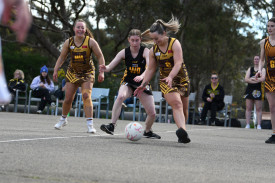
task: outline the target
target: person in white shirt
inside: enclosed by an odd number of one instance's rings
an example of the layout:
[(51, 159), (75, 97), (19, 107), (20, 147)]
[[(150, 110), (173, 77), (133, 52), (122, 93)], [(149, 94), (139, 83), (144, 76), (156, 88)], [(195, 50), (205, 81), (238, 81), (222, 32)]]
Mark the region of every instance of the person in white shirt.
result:
[(49, 78), (48, 73), (48, 68), (45, 66), (43, 66), (40, 71), (40, 75), (34, 78), (30, 86), (30, 87), (33, 91), (33, 96), (39, 98), (41, 98), (41, 101), (37, 111), (38, 114), (42, 113), (47, 103), (50, 104), (51, 102), (51, 95), (54, 91), (54, 85), (53, 81)]

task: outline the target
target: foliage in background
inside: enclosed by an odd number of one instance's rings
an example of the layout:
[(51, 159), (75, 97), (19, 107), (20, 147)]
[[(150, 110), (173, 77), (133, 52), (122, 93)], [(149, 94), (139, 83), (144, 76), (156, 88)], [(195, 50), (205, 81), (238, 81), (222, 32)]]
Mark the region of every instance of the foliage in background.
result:
[[(258, 13), (257, 17), (264, 25), (261, 29), (265, 35), (265, 25), (269, 17), (265, 17), (261, 16), (261, 11), (272, 12), (274, 8), (274, 0), (269, 5), (269, 1), (259, 1), (251, 0), (247, 1), (239, 0), (213, 0), (209, 1), (201, 0), (134, 0), (130, 1), (126, 0), (96, 0), (92, 1), (84, 0), (70, 0), (69, 2), (65, 0), (30, 0), (30, 5), (33, 16), (33, 25), (28, 39), (26, 43), (17, 47), (12, 44), (15, 40), (12, 32), (5, 28), (1, 30), (0, 29), (4, 44), (3, 56), (5, 61), (6, 74), (13, 73), (15, 68), (21, 66), (25, 72), (27, 78), (33, 78), (39, 68), (45, 64), (49, 67), (53, 67), (59, 55), (62, 45), (66, 39), (73, 35), (73, 24), (76, 19), (81, 18), (85, 20), (92, 31), (102, 50), (107, 64), (114, 58), (118, 51), (128, 46), (127, 37), (129, 32), (133, 27), (145, 32), (156, 19), (170, 20), (172, 14), (180, 20), (181, 28), (178, 34), (174, 36), (182, 43), (184, 59), (191, 79), (191, 92), (198, 92), (197, 99), (198, 104), (201, 100), (201, 93), (204, 85), (210, 82), (209, 76), (212, 71), (217, 71), (220, 75), (220, 83), (224, 86), (226, 94), (234, 95), (233, 101), (240, 106), (244, 104), (242, 98), (243, 93), (246, 85), (243, 81), (246, 69), (252, 65), (253, 56), (259, 53), (259, 40), (255, 39), (255, 33), (247, 31), (251, 26), (243, 21), (253, 14), (252, 10), (256, 10)], [(123, 61), (121, 64), (110, 73), (105, 73), (105, 82), (101, 83), (96, 82), (94, 86), (99, 87), (112, 88), (111, 95), (116, 94), (124, 68)], [(154, 89), (158, 89), (157, 76), (151, 82)], [(103, 20), (106, 24), (106, 28), (100, 30), (99, 25)], [(68, 59), (64, 65), (64, 69), (68, 64)], [(96, 21), (91, 23), (92, 18)], [(94, 63), (97, 65), (96, 58)]]

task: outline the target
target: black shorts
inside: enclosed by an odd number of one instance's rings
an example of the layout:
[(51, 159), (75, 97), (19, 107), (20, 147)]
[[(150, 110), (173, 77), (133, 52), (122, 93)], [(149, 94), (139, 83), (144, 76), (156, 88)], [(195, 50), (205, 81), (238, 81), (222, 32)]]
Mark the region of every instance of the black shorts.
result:
[[(136, 87), (140, 87), (139, 86), (126, 82), (122, 82), (121, 85), (129, 86), (133, 91), (133, 92), (138, 88)], [(152, 90), (150, 85), (148, 84), (146, 87), (146, 88), (143, 92), (149, 95), (152, 95)]]

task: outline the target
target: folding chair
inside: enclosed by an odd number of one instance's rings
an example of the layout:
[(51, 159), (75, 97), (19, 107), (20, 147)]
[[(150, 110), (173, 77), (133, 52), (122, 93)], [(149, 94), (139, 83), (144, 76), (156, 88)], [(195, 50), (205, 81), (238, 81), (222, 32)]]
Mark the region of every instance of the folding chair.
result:
[[(93, 88), (92, 91), (92, 95), (93, 107), (95, 107), (95, 116), (96, 118), (100, 118), (100, 115), (101, 105), (106, 105), (106, 119), (108, 119), (109, 107), (109, 95), (110, 89), (108, 88)], [(79, 94), (80, 97), (78, 101), (78, 116), (80, 116), (81, 109), (82, 105), (83, 107), (82, 94)], [(84, 110), (83, 112), (83, 116), (85, 116), (84, 114)]]
[[(28, 104), (28, 115), (30, 112), (31, 102), (37, 102), (37, 106), (40, 101), (41, 103), (41, 98), (32, 97), (32, 90), (29, 91)], [(49, 114), (50, 108), (50, 107), (47, 103), (47, 114)]]
[[(155, 109), (158, 110), (158, 122), (162, 122), (162, 106), (163, 108), (162, 104), (164, 100), (165, 102), (165, 100), (162, 96), (162, 92), (158, 91), (152, 91), (153, 96), (155, 104)], [(139, 107), (139, 112), (138, 121), (140, 121), (141, 120), (141, 116), (143, 116), (142, 108), (144, 108), (140, 102)]]
[[(27, 92), (28, 84), (26, 84), (26, 89), (24, 91), (20, 90), (17, 89), (13, 100), (14, 104), (14, 112), (17, 112), (18, 108), (18, 101), (20, 100), (24, 100), (24, 113), (26, 113), (27, 105), (27, 98), (28, 100)], [(8, 112), (9, 107), (9, 103), (6, 107), (6, 111)]]

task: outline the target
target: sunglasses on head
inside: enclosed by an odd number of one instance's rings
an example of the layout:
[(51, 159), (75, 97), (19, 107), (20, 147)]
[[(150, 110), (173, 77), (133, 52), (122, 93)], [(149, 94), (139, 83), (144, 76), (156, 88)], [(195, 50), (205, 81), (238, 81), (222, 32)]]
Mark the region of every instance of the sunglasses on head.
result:
[(218, 77), (211, 77), (211, 79), (218, 79)]

